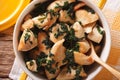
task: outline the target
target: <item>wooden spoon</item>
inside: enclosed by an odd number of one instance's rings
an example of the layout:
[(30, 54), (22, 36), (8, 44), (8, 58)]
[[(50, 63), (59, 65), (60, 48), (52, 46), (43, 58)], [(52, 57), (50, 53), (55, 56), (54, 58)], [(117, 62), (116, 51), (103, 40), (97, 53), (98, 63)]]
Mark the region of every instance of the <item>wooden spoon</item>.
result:
[(97, 55), (93, 46), (92, 42), (90, 42), (91, 48), (91, 55), (94, 60), (105, 68), (117, 78), (120, 80), (120, 72), (116, 70), (101, 60)]

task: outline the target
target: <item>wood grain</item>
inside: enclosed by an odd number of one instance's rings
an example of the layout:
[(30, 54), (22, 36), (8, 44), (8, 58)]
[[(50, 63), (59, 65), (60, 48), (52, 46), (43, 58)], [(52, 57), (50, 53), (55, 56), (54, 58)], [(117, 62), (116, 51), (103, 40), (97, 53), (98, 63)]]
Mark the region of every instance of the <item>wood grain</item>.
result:
[(12, 44), (13, 40), (12, 37), (13, 39), (13, 31), (14, 27), (12, 27), (10, 28), (9, 29), (2, 32), (0, 32), (0, 80), (10, 80), (8, 77), (10, 71), (13, 64), (13, 63), (15, 56), (13, 50), (13, 42)]

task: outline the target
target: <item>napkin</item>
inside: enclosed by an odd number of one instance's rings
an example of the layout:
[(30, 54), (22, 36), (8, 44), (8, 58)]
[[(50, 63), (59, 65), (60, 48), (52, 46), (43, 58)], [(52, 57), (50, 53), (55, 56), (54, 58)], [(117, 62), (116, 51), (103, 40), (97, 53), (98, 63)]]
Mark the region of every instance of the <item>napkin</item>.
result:
[[(106, 17), (108, 22), (110, 26), (112, 39), (112, 45), (109, 57), (107, 61), (107, 63), (111, 65), (118, 70), (120, 70), (120, 0), (114, 0), (116, 1), (111, 0), (107, 0), (107, 1), (102, 11), (105, 16)], [(15, 60), (10, 73), (9, 76), (11, 79), (15, 80), (19, 80), (20, 76), (23, 71), (18, 64), (16, 58)], [(117, 79), (113, 76), (111, 76), (111, 74), (103, 68), (100, 73), (96, 76), (94, 80), (99, 80), (97, 79), (102, 80), (115, 80)], [(33, 80), (28, 76), (26, 80)], [(96, 4), (97, 0), (96, 0), (91, 0), (94, 1)]]
[[(21, 65), (17, 63), (17, 59), (15, 58), (11, 71), (9, 75), (10, 78), (14, 80), (20, 80), (20, 75), (21, 75), (23, 71), (20, 66)], [(33, 80), (28, 76), (26, 80)]]

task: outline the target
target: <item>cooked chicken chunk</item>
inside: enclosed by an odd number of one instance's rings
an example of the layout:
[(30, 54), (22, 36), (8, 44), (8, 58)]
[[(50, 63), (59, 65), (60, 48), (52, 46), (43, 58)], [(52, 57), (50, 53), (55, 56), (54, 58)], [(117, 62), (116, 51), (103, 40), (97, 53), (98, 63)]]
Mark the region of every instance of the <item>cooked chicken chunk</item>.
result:
[(85, 41), (78, 42), (78, 43), (80, 47), (79, 46), (79, 51), (82, 53), (87, 53), (90, 48), (90, 46), (87, 40), (83, 40)]
[(26, 64), (29, 70), (36, 72), (37, 72), (37, 65), (35, 60), (31, 60), (31, 61), (26, 62)]
[(92, 57), (90, 56), (86, 56), (85, 54), (77, 52), (74, 52), (74, 58), (76, 63), (80, 65), (89, 65), (93, 63), (94, 61)]
[(51, 24), (54, 24), (56, 22), (57, 18), (57, 16), (53, 15), (52, 15), (49, 13), (45, 13), (42, 15), (40, 15), (32, 19), (35, 25), (37, 25), (38, 28), (44, 28), (42, 29), (46, 30), (53, 25)]
[(87, 37), (89, 37), (87, 38), (97, 43), (100, 43), (103, 37), (102, 33), (99, 33), (104, 31), (102, 27), (94, 27), (93, 31), (90, 33), (89, 33)]
[(94, 23), (91, 23), (83, 27), (85, 32), (87, 33), (91, 33), (93, 29), (96, 24), (96, 22), (92, 22)]
[(18, 47), (18, 51), (27, 51), (32, 49), (37, 46), (37, 39), (34, 34), (31, 30), (25, 29), (23, 32), (21, 37), (20, 40)]
[(76, 18), (76, 21), (80, 21), (82, 24), (84, 26), (88, 24), (92, 23), (98, 20), (99, 18), (97, 14), (95, 13), (96, 14), (92, 14), (92, 13), (85, 10), (77, 10), (75, 14)]
[[(62, 35), (58, 35), (61, 31), (62, 32), (65, 32), (60, 28), (62, 28), (60, 24), (56, 24), (54, 27), (53, 25), (52, 32), (49, 33), (50, 37), (50, 40), (55, 43), (58, 41), (63, 39), (66, 34), (67, 33), (60, 34)], [(65, 26), (64, 30), (65, 28), (69, 30), (69, 26), (66, 24), (62, 24)], [(59, 33), (58, 31), (59, 29)], [(58, 36), (56, 36), (57, 34)]]
[(66, 50), (64, 46), (63, 47), (63, 42), (66, 40), (63, 39), (55, 43), (51, 49), (51, 53), (55, 56), (53, 58), (56, 62), (60, 62), (64, 60), (65, 58), (65, 50)]
[(21, 29), (22, 31), (26, 29), (30, 29), (34, 27), (34, 24), (32, 19), (29, 19), (25, 21), (22, 25)]
[(68, 14), (66, 10), (61, 10), (60, 13), (59, 21), (64, 22), (74, 23), (74, 20), (72, 19), (71, 18)]
[(57, 6), (63, 6), (64, 4), (63, 5), (62, 1), (57, 0), (53, 2), (48, 6), (47, 10), (54, 10), (54, 12), (57, 12), (62, 8)]
[(84, 31), (84, 30), (80, 24), (79, 22), (75, 22), (73, 25), (73, 28), (75, 32), (75, 36), (78, 38), (81, 38), (85, 36)]
[(76, 1), (74, 0), (57, 0), (53, 2), (48, 6), (47, 10), (54, 10), (54, 12), (58, 12), (61, 8), (61, 7), (65, 5), (66, 2), (71, 3)]

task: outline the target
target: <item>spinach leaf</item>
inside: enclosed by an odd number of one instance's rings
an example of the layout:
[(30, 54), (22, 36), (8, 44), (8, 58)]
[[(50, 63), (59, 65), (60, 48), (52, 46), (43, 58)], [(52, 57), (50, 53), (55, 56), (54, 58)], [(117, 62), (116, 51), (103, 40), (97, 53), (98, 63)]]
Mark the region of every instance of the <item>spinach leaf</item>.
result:
[(67, 0), (65, 3), (64, 1), (64, 6), (62, 6), (62, 9), (65, 10), (69, 8), (69, 4)]
[(36, 61), (38, 66), (41, 67), (42, 65), (42, 64), (46, 63), (46, 61), (47, 55), (43, 52), (42, 51), (38, 57), (37, 57)]
[(54, 55), (54, 54), (50, 52), (49, 55), (49, 57), (53, 57)]
[[(48, 70), (51, 74), (55, 74), (56, 71), (56, 69), (52, 68), (52, 64), (54, 64), (56, 62), (51, 58), (53, 55), (52, 54), (46, 55), (44, 52), (41, 52), (40, 55), (37, 57), (36, 61), (38, 66), (38, 68), (42, 67), (42, 64), (45, 64), (45, 69)], [(50, 57), (50, 59), (47, 58)], [(50, 56), (51, 56), (51, 57)]]
[(67, 10), (68, 16), (72, 17), (71, 18), (71, 19), (75, 19), (75, 15), (74, 8), (74, 4), (72, 4), (74, 3), (70, 4), (68, 9)]
[(103, 35), (104, 34), (104, 30), (101, 29), (99, 25), (97, 25), (97, 29), (100, 34)]
[(25, 44), (29, 39), (30, 37), (30, 34), (26, 33), (24, 37)]
[(60, 6), (57, 2), (55, 8), (62, 8), (62, 6)]
[(58, 32), (54, 34), (55, 38), (57, 38), (65, 33), (63, 32), (58, 29), (57, 31)]
[(46, 45), (46, 49), (51, 48), (54, 44), (52, 41), (51, 42), (47, 36), (46, 38), (42, 43)]
[(61, 28), (64, 33), (69, 31), (68, 30), (68, 29), (66, 24), (61, 22), (62, 23), (58, 23), (61, 25)]
[(78, 40), (79, 39), (75, 37), (75, 34), (74, 29), (70, 28), (72, 29), (66, 33), (68, 34), (63, 38), (65, 38), (65, 42), (62, 44), (68, 49), (72, 49), (74, 45), (75, 45)]
[(65, 1), (63, 6), (62, 6), (59, 4), (57, 2), (55, 8), (59, 8), (64, 9), (62, 10), (68, 9), (69, 5), (68, 1)]
[(68, 31), (68, 28), (66, 24), (62, 22), (58, 24), (62, 25), (60, 27), (59, 29), (58, 27), (57, 33), (54, 34), (55, 38), (57, 38), (65, 33), (69, 32)]
[(78, 66), (76, 70), (75, 79), (73, 80), (82, 80), (82, 77), (80, 75), (82, 68), (82, 66)]
[(33, 33), (36, 39), (38, 36), (38, 34), (40, 30), (38, 27), (40, 25), (34, 24), (34, 28), (31, 29), (31, 30)]
[(75, 64), (74, 59), (74, 57), (73, 50), (71, 50), (67, 49), (65, 53), (66, 57), (65, 60), (68, 61), (68, 65), (71, 66), (73, 66)]
[(54, 74), (55, 74), (56, 71), (57, 70), (53, 68), (52, 65), (53, 64), (56, 62), (52, 59), (51, 60), (47, 60), (46, 63), (45, 69), (49, 71), (49, 73)]
[(75, 4), (74, 3), (70, 3), (67, 1), (65, 1), (63, 6), (62, 6), (57, 3), (55, 4), (58, 5), (54, 8), (61, 8), (63, 10), (67, 10), (68, 16), (70, 16), (72, 20), (73, 19), (75, 18), (75, 13), (73, 9)]
[(35, 17), (46, 12), (47, 10), (48, 5), (55, 0), (48, 0), (48, 1), (41, 3), (35, 4), (35, 9), (31, 12), (29, 13), (33, 16), (31, 17)]
[(93, 13), (91, 14), (95, 14), (95, 11), (91, 8), (87, 6), (84, 6), (83, 9), (88, 10), (86, 11)]
[(78, 51), (79, 53), (79, 48), (80, 46), (77, 42), (74, 47), (73, 45), (73, 51)]

